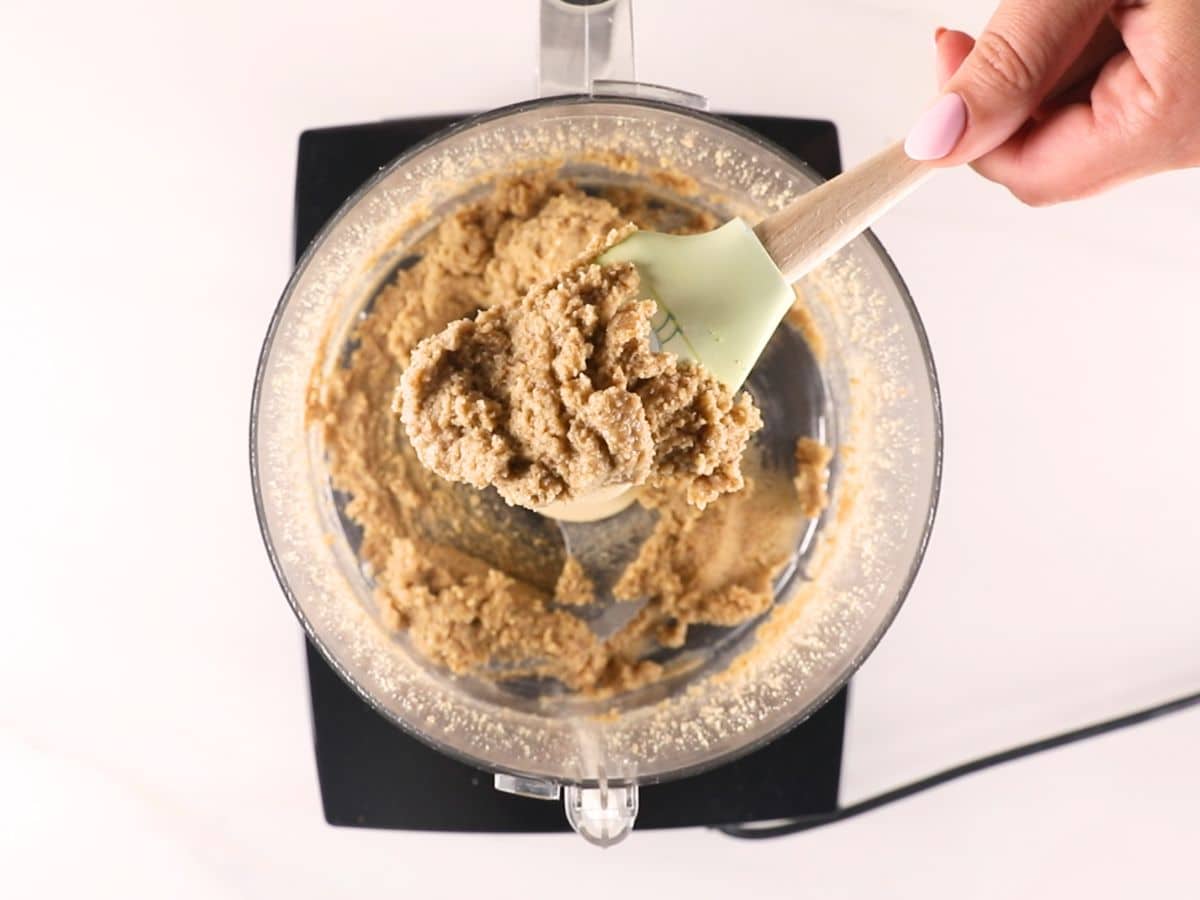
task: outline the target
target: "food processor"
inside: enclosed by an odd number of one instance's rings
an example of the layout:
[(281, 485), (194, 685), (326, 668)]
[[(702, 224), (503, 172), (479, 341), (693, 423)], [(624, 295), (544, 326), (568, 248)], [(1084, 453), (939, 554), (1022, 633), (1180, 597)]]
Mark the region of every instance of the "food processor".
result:
[(661, 172), (683, 172), (698, 185), (693, 201), (723, 219), (737, 214), (752, 222), (777, 209), (819, 181), (814, 172), (756, 136), (703, 112), (703, 99), (694, 95), (639, 84), (633, 79), (630, 3), (617, 1), (587, 4), (542, 0), (541, 99), (475, 117), (412, 149), (385, 168), (351, 197), (302, 257), (271, 323), (256, 378), (251, 444), (255, 497), (269, 553), (288, 598), (314, 644), (344, 680), (385, 717), (441, 751), (494, 773), (496, 788), (527, 796), (564, 800), (568, 821), (587, 839), (606, 846), (626, 836), (638, 813), (638, 786), (693, 774), (749, 752), (812, 714), (858, 667), (886, 629), (915, 577), (932, 519), (940, 471), (941, 433), (936, 383), (923, 331), (904, 286), (876, 240), (865, 234), (799, 286), (824, 348), (816, 354), (791, 327), (782, 327), (749, 383), (769, 422), (787, 423), (835, 448), (828, 509), (796, 536), (795, 562), (776, 578), (776, 604), (763, 620), (703, 637), (695, 665), (678, 677), (601, 702), (546, 689), (524, 691), (441, 672), (376, 620), (370, 582), (355, 557), (353, 529), (339, 514), (341, 502), (330, 486), (319, 436), (306, 420), (306, 394), (313, 367), (336, 364), (354, 322), (432, 224), (471, 198), (496, 174), (553, 160), (581, 183), (636, 185), (661, 191)]

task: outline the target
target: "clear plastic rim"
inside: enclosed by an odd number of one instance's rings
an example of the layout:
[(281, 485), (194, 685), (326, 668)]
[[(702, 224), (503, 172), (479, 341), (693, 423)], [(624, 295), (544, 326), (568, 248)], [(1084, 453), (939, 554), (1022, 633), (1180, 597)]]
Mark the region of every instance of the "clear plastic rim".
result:
[[(545, 780), (544, 774), (502, 766), (426, 735), (384, 706), (352, 676), (321, 639), (300, 606), (288, 582), (266, 522), (257, 449), (259, 411), (263, 381), (280, 320), (296, 285), (337, 222), (393, 171), (434, 144), (481, 124), (546, 106), (586, 105), (598, 99), (695, 118), (732, 133), (786, 160), (818, 184), (827, 180), (794, 154), (748, 128), (717, 115), (650, 99), (598, 94), (557, 96), (524, 101), (467, 117), (435, 133), (404, 151), (363, 183), (334, 212), (301, 254), (273, 312), (258, 356), (251, 399), (249, 429), (249, 460), (253, 497), (260, 534), (277, 581), (306, 636), (338, 676), (375, 711), (409, 735), (453, 759), (482, 770)], [(939, 503), (943, 464), (944, 434), (940, 387), (927, 333), (909, 290), (895, 264), (875, 234), (868, 230), (863, 234), (895, 284), (919, 346), (929, 384), (934, 433), (932, 480), (922, 530), (909, 570), (893, 603), (861, 648), (810, 704), (772, 729), (743, 744), (676, 770), (636, 778), (639, 784), (655, 784), (700, 774), (754, 752), (807, 720), (841, 690), (879, 644), (911, 592), (927, 550)], [(555, 779), (568, 784), (571, 779)]]

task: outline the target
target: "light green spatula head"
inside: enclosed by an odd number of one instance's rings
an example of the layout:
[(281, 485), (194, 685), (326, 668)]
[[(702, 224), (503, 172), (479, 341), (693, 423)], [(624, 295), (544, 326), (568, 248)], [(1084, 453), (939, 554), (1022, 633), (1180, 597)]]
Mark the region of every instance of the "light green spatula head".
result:
[(598, 257), (601, 264), (632, 262), (638, 270), (643, 293), (656, 301), (659, 309), (651, 323), (661, 348), (688, 360), (699, 362), (734, 392), (740, 388), (794, 299), (794, 292), (746, 222), (736, 218), (717, 229), (700, 235), (680, 236), (644, 231), (636, 232)]
[[(598, 257), (600, 264), (632, 262), (638, 270), (643, 295), (656, 301), (658, 308), (651, 325), (661, 349), (701, 364), (732, 391), (739, 390), (794, 299), (793, 290), (754, 233), (742, 219), (733, 219), (722, 227), (700, 235), (683, 236), (637, 231)], [(608, 517), (631, 505), (636, 494), (627, 485), (610, 485), (586, 496), (550, 504), (538, 511), (562, 522), (588, 523)]]

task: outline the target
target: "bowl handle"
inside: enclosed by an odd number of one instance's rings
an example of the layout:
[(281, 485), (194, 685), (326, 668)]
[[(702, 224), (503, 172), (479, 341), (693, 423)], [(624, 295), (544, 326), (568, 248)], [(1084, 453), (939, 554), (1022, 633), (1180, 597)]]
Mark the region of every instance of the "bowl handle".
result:
[(538, 75), (538, 96), (592, 93), (594, 82), (608, 80), (631, 82), (635, 80), (631, 0), (604, 0), (588, 3), (581, 0), (540, 0), (540, 49)]

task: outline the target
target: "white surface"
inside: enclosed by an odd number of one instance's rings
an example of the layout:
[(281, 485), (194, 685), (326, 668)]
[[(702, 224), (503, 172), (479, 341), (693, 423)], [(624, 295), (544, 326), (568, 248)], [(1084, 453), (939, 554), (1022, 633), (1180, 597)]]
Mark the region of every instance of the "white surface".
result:
[[(12, 4), (0, 29), (3, 305), (5, 619), (0, 716), (0, 891), (8, 896), (313, 897), (342, 894), (427, 897), (646, 894), (701, 879), (696, 895), (850, 897), (1195, 896), (1200, 716), (1196, 712), (995, 771), (835, 828), (782, 841), (746, 845), (707, 832), (643, 833), (604, 855), (572, 837), (433, 836), (329, 829), (320, 819), (298, 632), (265, 560), (252, 513), (245, 454), (249, 388), (261, 336), (287, 274), (296, 137), (303, 127), (496, 105), (530, 95), (536, 33), (532, 3), (291, 2)], [(899, 622), (855, 681), (843, 799), (847, 801), (961, 759), (1196, 688), (1200, 680), (1200, 592), (1196, 585), (1200, 361), (1196, 244), (1200, 172), (1162, 176), (1079, 206), (1030, 211), (966, 171), (941, 175), (878, 227), (924, 313), (944, 384), (948, 453), (942, 507), (928, 560)], [(640, 77), (707, 93), (716, 109), (835, 118), (849, 163), (897, 138), (932, 93), (932, 29), (939, 24), (978, 28), (991, 2), (640, 2), (636, 11)]]

